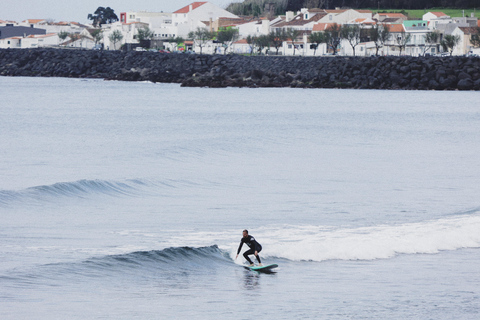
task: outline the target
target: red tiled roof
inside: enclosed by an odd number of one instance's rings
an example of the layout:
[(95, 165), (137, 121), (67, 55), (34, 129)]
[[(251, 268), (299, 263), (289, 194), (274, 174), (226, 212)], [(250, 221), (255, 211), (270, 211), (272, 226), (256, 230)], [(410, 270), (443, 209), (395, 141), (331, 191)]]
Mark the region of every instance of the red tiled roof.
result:
[(442, 12), (441, 12), (429, 12), (431, 13), (438, 17), (448, 16), (444, 13)]
[(207, 3), (208, 2), (194, 2), (174, 12), (175, 14), (182, 13), (189, 13), (190, 11), (190, 6), (192, 6), (192, 10), (194, 10), (203, 5)]
[(379, 13), (379, 16), (386, 16), (392, 18), (407, 18), (406, 16), (400, 13)]
[(478, 34), (479, 32), (478, 28), (476, 27), (459, 27), (459, 28), (463, 33), (467, 35), (472, 34)]
[(404, 31), (405, 31), (403, 24), (392, 24), (388, 25), (389, 27), (389, 31), (392, 33), (400, 33)]
[(46, 20), (44, 19), (26, 19), (28, 20), (24, 20), (26, 21), (24, 22), (31, 23), (35, 24)]
[(318, 23), (313, 26), (313, 30), (311, 31), (315, 31), (319, 32), (324, 31), (330, 26), (334, 24), (335, 23)]

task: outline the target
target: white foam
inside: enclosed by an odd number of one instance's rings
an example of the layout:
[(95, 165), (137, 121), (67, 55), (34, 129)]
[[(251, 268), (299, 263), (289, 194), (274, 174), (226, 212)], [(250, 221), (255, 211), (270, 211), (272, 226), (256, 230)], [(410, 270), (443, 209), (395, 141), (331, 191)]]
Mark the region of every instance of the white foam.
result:
[(430, 254), (445, 250), (456, 250), (462, 248), (480, 248), (480, 215), (476, 214), (424, 222), (395, 225), (388, 225), (349, 229), (330, 229), (318, 226), (299, 227), (287, 226), (283, 229), (271, 230), (265, 230), (256, 237), (261, 238), (264, 249), (263, 256), (278, 257), (296, 261), (305, 260), (315, 261), (336, 260), (367, 260), (391, 258), (399, 254)]

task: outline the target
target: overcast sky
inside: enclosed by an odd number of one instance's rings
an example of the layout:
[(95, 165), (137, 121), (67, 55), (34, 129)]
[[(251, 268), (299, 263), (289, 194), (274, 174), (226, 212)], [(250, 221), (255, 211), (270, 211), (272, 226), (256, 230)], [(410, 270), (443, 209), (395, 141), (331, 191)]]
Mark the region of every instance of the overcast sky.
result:
[[(52, 19), (56, 21), (74, 21), (82, 23), (90, 22), (87, 18), (88, 14), (94, 12), (99, 6), (106, 7), (111, 7), (118, 16), (120, 12), (134, 11), (167, 12), (173, 12), (193, 2), (192, 0), (81, 0), (79, 1), (65, 0), (1, 0), (0, 11), (0, 20), (11, 20), (19, 22), (28, 19)], [(210, 0), (210, 2), (224, 8), (231, 2), (244, 2), (240, 0)]]

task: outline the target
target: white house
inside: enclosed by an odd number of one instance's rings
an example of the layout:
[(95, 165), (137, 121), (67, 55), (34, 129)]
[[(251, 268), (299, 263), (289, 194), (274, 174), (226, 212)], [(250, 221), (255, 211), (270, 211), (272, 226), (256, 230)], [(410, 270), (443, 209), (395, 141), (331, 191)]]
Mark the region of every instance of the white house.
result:
[(142, 11), (138, 12), (126, 12), (120, 13), (120, 23), (129, 24), (139, 22), (147, 24), (150, 30), (153, 31), (155, 38), (173, 38), (178, 36), (178, 28), (173, 25), (172, 17), (173, 13), (155, 12), (151, 12)]
[(43, 21), (37, 24), (38, 28), (45, 29), (47, 33), (61, 33), (59, 32), (75, 33), (79, 34), (80, 33), (88, 28), (88, 26), (75, 22), (55, 22)]
[(229, 18), (239, 18), (239, 17), (209, 2), (194, 2), (172, 13), (172, 25), (178, 29), (176, 33), (178, 36), (187, 37), (189, 32), (194, 31), (199, 27), (205, 27), (205, 22), (212, 22), (222, 17)]
[(0, 18), (0, 27), (9, 26), (17, 26), (19, 25), (18, 22), (14, 21), (9, 21), (1, 20)]
[[(126, 43), (138, 43), (136, 36), (138, 32), (138, 29), (148, 27), (148, 23), (138, 22), (124, 23), (120, 22), (116, 22), (111, 24), (102, 25), (103, 33), (103, 41), (105, 49), (110, 50), (115, 50), (120, 49), (121, 46)], [(122, 40), (116, 43), (116, 44), (110, 41), (110, 37), (114, 31), (119, 31), (123, 36)]]
[(270, 21), (267, 19), (256, 19), (251, 21), (242, 23), (235, 25), (235, 26), (239, 31), (239, 36), (242, 37), (247, 37), (248, 35), (255, 36), (265, 35), (269, 33), (270, 31)]
[(48, 47), (57, 46), (59, 43), (59, 39), (57, 33), (49, 33), (51, 34), (39, 35), (31, 35), (24, 37), (12, 37), (4, 39), (0, 39), (0, 49), (14, 48), (23, 49), (44, 47)]
[(373, 16), (373, 20), (374, 19), (382, 23), (386, 23), (393, 24), (403, 23), (403, 21), (408, 20), (408, 17), (401, 13), (378, 13)]
[(59, 44), (62, 46), (74, 48), (79, 48), (92, 49), (95, 45), (95, 41), (94, 41), (92, 36), (88, 30), (84, 29), (80, 33), (76, 33), (74, 34), (78, 36), (78, 38), (73, 38), (73, 40), (70, 36), (65, 39), (66, 40)]
[(453, 31), (452, 35), (460, 38), (458, 45), (454, 48), (453, 55), (463, 55), (471, 53), (474, 54), (480, 54), (480, 48), (474, 48), (470, 41), (472, 34), (479, 34), (479, 29), (475, 27), (458, 27)]
[(45, 19), (28, 19), (23, 21), (18, 24), (20, 26), (22, 26), (34, 28), (41, 28), (40, 25), (41, 23), (45, 23), (48, 21)]
[(330, 23), (345, 24), (352, 20), (364, 18), (365, 19), (372, 19), (373, 12), (369, 10), (361, 10), (348, 9), (344, 10), (324, 10), (328, 14), (317, 22), (324, 23)]
[(440, 24), (451, 23), (452, 21), (453, 20), (449, 16), (442, 12), (427, 12), (427, 13), (423, 15), (422, 20), (426, 21), (428, 22), (431, 29), (435, 29), (439, 23)]

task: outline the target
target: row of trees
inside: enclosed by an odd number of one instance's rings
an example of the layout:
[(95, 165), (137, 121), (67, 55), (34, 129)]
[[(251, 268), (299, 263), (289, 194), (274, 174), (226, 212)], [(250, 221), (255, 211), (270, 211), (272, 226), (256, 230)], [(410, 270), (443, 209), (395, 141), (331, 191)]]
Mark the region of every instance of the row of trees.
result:
[[(376, 25), (369, 29), (362, 29), (358, 26), (354, 25), (343, 25), (333, 24), (327, 28), (324, 32), (315, 32), (309, 35), (308, 40), (314, 50), (314, 56), (320, 44), (325, 43), (335, 56), (342, 40), (346, 40), (352, 48), (354, 56), (356, 53), (356, 47), (362, 42), (367, 41), (371, 41), (375, 44), (377, 56), (379, 54), (379, 50), (391, 40), (392, 36), (389, 25)], [(253, 36), (248, 36), (246, 40), (250, 48), (251, 54), (255, 53), (260, 54), (268, 54), (271, 48), (275, 48), (277, 56), (285, 41), (291, 43), (295, 54), (297, 49), (296, 40), (302, 35), (301, 31), (294, 29), (276, 29), (267, 35)], [(238, 30), (232, 28), (227, 30), (219, 31), (218, 33), (209, 31), (205, 28), (197, 28), (197, 30), (189, 33), (189, 39), (192, 39), (200, 49), (200, 53), (207, 42), (214, 39), (224, 47), (224, 51), (226, 54), (228, 50), (238, 38)], [(454, 49), (458, 44), (460, 40), (460, 36), (445, 35), (442, 40), (439, 32), (433, 32), (425, 35), (425, 44), (423, 54), (433, 47), (441, 45), (445, 52), (449, 52), (451, 56)], [(403, 31), (393, 39), (393, 43), (400, 51), (400, 56), (411, 40), (411, 34)], [(480, 46), (480, 34), (472, 35), (472, 46)], [(183, 42), (184, 38), (178, 38), (170, 40), (177, 43)]]
[[(323, 32), (315, 32), (309, 35), (308, 40), (314, 50), (314, 56), (320, 44), (326, 44), (328, 50), (332, 51), (335, 56), (342, 40), (346, 40), (352, 48), (354, 56), (356, 53), (356, 47), (362, 42), (367, 41), (371, 41), (375, 44), (377, 56), (379, 54), (379, 50), (383, 47), (391, 40), (392, 36), (389, 25), (376, 25), (370, 29), (362, 29), (358, 26), (352, 25), (347, 25), (341, 26), (337, 24), (333, 24)], [(297, 50), (296, 39), (301, 35), (301, 31), (290, 29), (286, 30), (282, 29), (277, 29), (268, 35), (254, 36), (247, 36), (247, 42), (250, 46), (252, 55), (255, 52), (262, 55), (264, 48), (267, 55), (271, 47), (276, 48), (276, 55), (284, 42), (288, 42), (292, 44), (294, 56)], [(425, 44), (423, 54), (433, 47), (438, 45), (442, 46), (445, 52), (449, 52), (451, 56), (454, 49), (460, 41), (460, 37), (451, 35), (445, 35), (442, 40), (439, 32), (432, 32), (425, 36)], [(393, 45), (400, 50), (400, 56), (411, 40), (411, 34), (403, 31), (396, 36), (393, 40)], [(480, 46), (480, 33), (472, 36), (472, 46)]]
[(274, 4), (276, 15), (282, 14), (286, 11), (297, 11), (303, 8), (314, 8), (333, 9), (339, 7), (345, 8), (345, 7), (357, 9), (364, 8), (375, 8), (380, 10), (399, 9), (424, 9), (440, 7), (457, 8), (473, 8), (478, 7), (478, 0), (245, 0), (241, 3), (233, 2), (227, 7), (228, 11), (238, 15), (249, 15), (258, 16), (266, 13), (265, 5)]
[[(194, 42), (200, 49), (200, 53), (202, 53), (204, 47), (207, 42), (214, 39), (216, 43), (221, 44), (224, 49), (225, 55), (231, 47), (232, 47), (233, 43), (239, 39), (238, 29), (230, 28), (221, 30), (217, 32), (212, 32), (205, 28), (197, 28), (196, 31), (193, 31), (188, 34), (188, 38), (194, 41)], [(178, 43), (178, 39), (174, 39), (173, 41)]]
[[(392, 36), (389, 25), (376, 25), (369, 29), (362, 29), (358, 26), (353, 25), (349, 25), (340, 26), (334, 23), (324, 32), (316, 32), (311, 34), (309, 38), (309, 42), (315, 45), (315, 50), (322, 43), (326, 43), (328, 48), (332, 49), (334, 56), (342, 39), (346, 40), (352, 48), (354, 56), (356, 46), (364, 41), (371, 41), (375, 44), (376, 50), (376, 55), (378, 55), (380, 49), (386, 45), (387, 41), (391, 40)], [(445, 35), (442, 40), (439, 32), (431, 32), (424, 35), (425, 47), (424, 45), (423, 55), (434, 46), (441, 45), (445, 52), (449, 52), (452, 56), (454, 48), (459, 44), (460, 36), (449, 35)], [(398, 47), (401, 55), (411, 40), (412, 35), (403, 31), (393, 39), (394, 46)], [(480, 47), (480, 37), (479, 34), (472, 36), (472, 43), (475, 47), (477, 41)]]
[[(85, 37), (78, 33), (69, 33), (65, 31), (62, 31), (58, 33), (58, 35), (61, 40), (65, 41), (67, 37), (73, 42), (74, 42), (83, 38), (83, 37)], [(115, 30), (109, 35), (109, 39), (114, 45), (114, 49), (116, 49), (116, 44), (122, 40), (123, 39), (123, 35), (122, 34), (119, 30)], [(94, 41), (96, 47), (103, 39), (103, 30), (99, 29), (96, 29), (91, 32), (91, 35)]]

